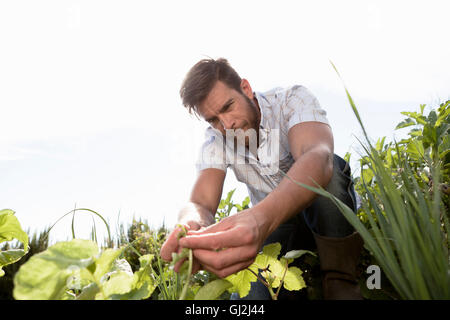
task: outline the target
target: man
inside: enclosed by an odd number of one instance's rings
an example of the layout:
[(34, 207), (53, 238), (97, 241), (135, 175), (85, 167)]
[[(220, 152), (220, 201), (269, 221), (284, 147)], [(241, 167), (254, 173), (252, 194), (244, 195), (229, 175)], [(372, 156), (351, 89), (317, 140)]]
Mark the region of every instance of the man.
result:
[[(179, 212), (178, 221), (189, 229), (188, 236), (177, 241), (178, 227), (169, 235), (161, 250), (162, 258), (170, 262), (172, 252), (178, 252), (183, 247), (192, 248), (194, 257), (194, 273), (201, 269), (207, 270), (223, 278), (249, 266), (263, 246), (269, 243), (280, 242), (284, 252), (295, 249), (317, 249), (323, 274), (323, 294), (325, 299), (362, 299), (355, 272), (363, 241), (331, 201), (292, 182), (283, 172), (296, 181), (313, 186), (318, 183), (355, 210), (355, 196), (348, 163), (334, 154), (333, 135), (324, 111), (314, 96), (304, 86), (293, 86), (285, 89), (277, 88), (264, 93), (254, 92), (246, 79), (242, 79), (225, 59), (202, 59), (188, 72), (180, 90), (183, 105), (209, 123), (197, 168), (198, 176), (193, 188), (189, 203)], [(233, 170), (238, 180), (246, 184), (253, 206), (216, 223), (214, 217), (221, 198), (227, 167)], [(248, 299), (270, 299), (267, 290), (257, 282), (252, 287)]]

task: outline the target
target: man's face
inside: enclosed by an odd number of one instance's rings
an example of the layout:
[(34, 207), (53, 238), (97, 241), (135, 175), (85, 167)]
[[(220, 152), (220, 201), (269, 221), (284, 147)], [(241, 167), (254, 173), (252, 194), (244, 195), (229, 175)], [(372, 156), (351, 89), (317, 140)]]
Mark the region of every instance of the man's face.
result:
[[(206, 121), (214, 128), (218, 130), (225, 136), (226, 130), (235, 129), (233, 130), (241, 129), (245, 131), (252, 129), (258, 133), (260, 117), (260, 113), (259, 109), (252, 100), (253, 96), (252, 90), (247, 80), (243, 79), (241, 83), (242, 93), (230, 88), (221, 81), (217, 81), (211, 91), (203, 102), (198, 106), (197, 110), (201, 117)], [(246, 137), (246, 144), (248, 147), (248, 142)]]

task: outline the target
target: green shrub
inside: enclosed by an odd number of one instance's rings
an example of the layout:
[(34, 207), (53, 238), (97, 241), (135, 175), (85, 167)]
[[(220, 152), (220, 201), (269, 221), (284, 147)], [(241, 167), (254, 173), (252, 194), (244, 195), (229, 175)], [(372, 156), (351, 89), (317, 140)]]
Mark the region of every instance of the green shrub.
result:
[(302, 184), (298, 184), (333, 200), (347, 219), (361, 235), (367, 248), (374, 257), (395, 289), (401, 299), (450, 299), (449, 234), (448, 186), (449, 152), (449, 101), (440, 105), (437, 111), (431, 111), (427, 118), (423, 114), (424, 106), (421, 106), (421, 113), (404, 112), (409, 117), (397, 127), (399, 128), (411, 125), (419, 127), (410, 132), (410, 138), (384, 146), (384, 139), (378, 141), (377, 146), (373, 146), (366, 132), (356, 107), (347, 89), (345, 89), (351, 106), (364, 132), (365, 144), (361, 143), (365, 151), (365, 155), (362, 159), (362, 169), (359, 192), (362, 196), (362, 210), (358, 216), (348, 207), (322, 188), (315, 188)]

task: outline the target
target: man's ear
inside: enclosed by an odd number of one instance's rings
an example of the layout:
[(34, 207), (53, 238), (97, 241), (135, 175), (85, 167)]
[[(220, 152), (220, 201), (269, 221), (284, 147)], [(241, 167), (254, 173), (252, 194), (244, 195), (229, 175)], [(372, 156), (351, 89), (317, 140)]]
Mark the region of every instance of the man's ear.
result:
[(253, 91), (250, 85), (250, 84), (247, 79), (243, 79), (241, 80), (241, 84), (240, 86), (242, 91), (248, 98), (252, 100), (253, 98)]

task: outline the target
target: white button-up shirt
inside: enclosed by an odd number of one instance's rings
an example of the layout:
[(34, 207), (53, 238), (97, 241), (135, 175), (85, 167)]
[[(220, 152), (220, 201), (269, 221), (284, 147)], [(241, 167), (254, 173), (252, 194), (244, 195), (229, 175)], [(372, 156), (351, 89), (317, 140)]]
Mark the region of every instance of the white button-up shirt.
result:
[(288, 132), (290, 128), (299, 123), (311, 121), (321, 122), (329, 125), (326, 115), (326, 111), (322, 109), (316, 97), (306, 88), (300, 85), (296, 85), (286, 88), (276, 88), (263, 93), (258, 92), (254, 93), (259, 105), (261, 113), (260, 130), (260, 143), (257, 149), (256, 156), (241, 146), (235, 148), (234, 144), (228, 144), (227, 141), (234, 141), (225, 138), (218, 130), (208, 127), (205, 133), (205, 141), (201, 148), (196, 165), (198, 171), (209, 168), (216, 168), (227, 172), (228, 166), (233, 170), (237, 180), (246, 184), (252, 205), (256, 204), (265, 198), (270, 192), (276, 188), (283, 178), (281, 170), (285, 173), (290, 169), (294, 162), (288, 141)]

